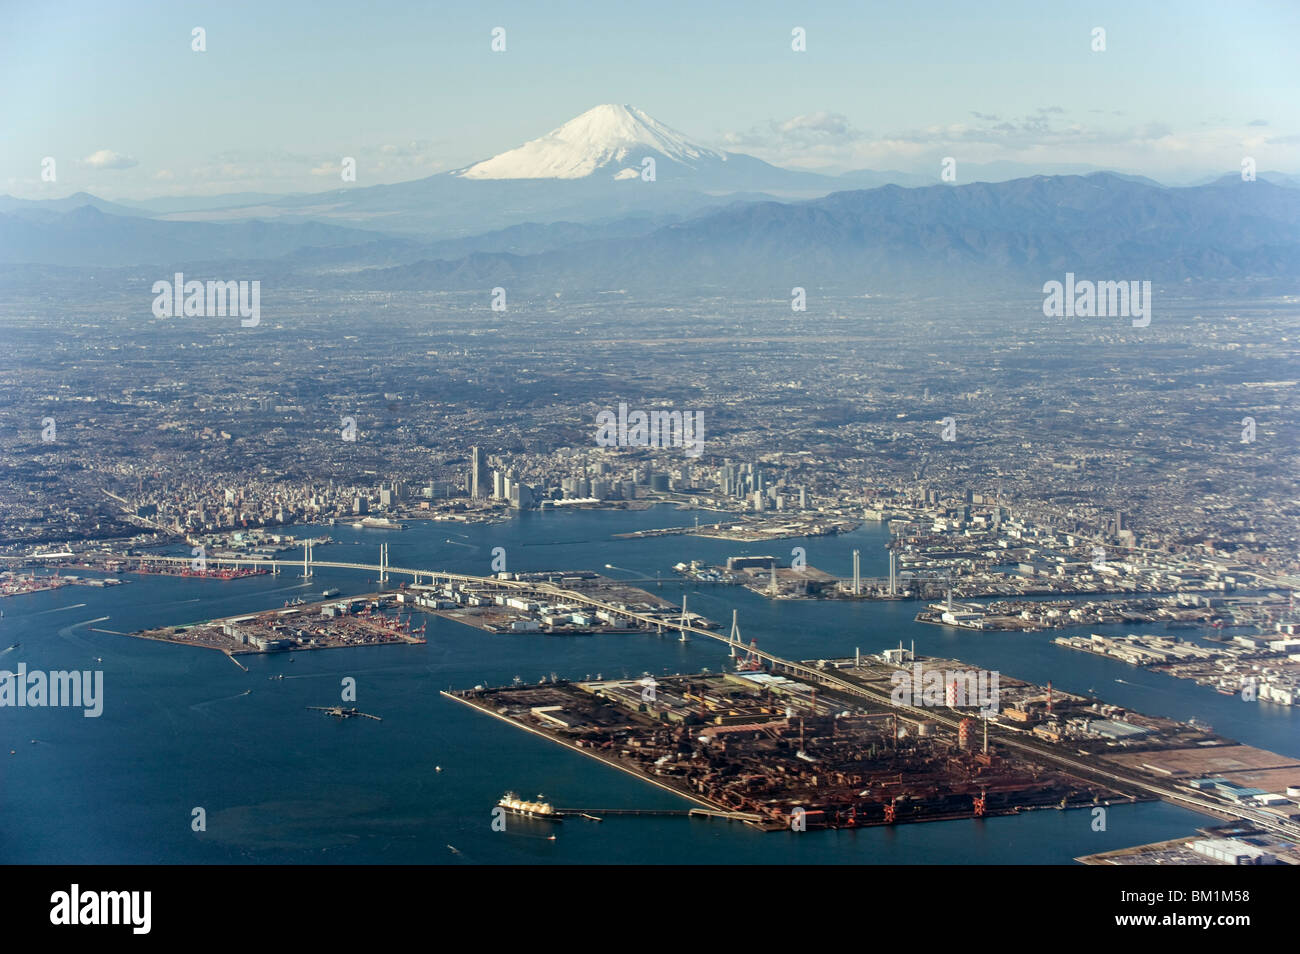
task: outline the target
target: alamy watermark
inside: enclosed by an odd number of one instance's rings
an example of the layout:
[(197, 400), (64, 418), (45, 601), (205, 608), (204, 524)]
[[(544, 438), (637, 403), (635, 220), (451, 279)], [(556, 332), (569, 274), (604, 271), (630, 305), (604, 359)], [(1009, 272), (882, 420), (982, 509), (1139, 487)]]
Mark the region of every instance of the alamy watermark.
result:
[(688, 457), (699, 457), (702, 453), (704, 438), (703, 411), (628, 411), (627, 403), (619, 403), (617, 412), (606, 408), (596, 415), (596, 445), (603, 447), (682, 447)]
[(1053, 279), (1045, 283), (1042, 290), (1046, 297), (1043, 304), (1043, 314), (1048, 317), (1132, 317), (1132, 327), (1147, 327), (1151, 320), (1151, 281), (1075, 281), (1074, 273), (1067, 271), (1064, 284)]
[(103, 671), (28, 671), (25, 663), (18, 663), (17, 672), (0, 669), (0, 707), (83, 707), (83, 717), (98, 717), (102, 714), (103, 698)]
[(151, 891), (83, 891), (78, 883), (73, 883), (68, 891), (56, 891), (51, 896), (50, 923), (57, 926), (74, 926), (81, 925), (98, 926), (111, 925), (130, 926), (134, 934), (148, 934), (151, 929)]
[(260, 280), (246, 281), (185, 281), (183, 273), (174, 274), (174, 281), (160, 280), (153, 284), (152, 293), (156, 295), (151, 308), (157, 318), (183, 317), (211, 317), (240, 316), (242, 327), (256, 327), (260, 322)]
[(956, 708), (977, 706), (986, 713), (996, 713), (998, 709), (999, 691), (999, 672), (983, 670), (964, 670), (952, 671), (936, 670), (924, 671), (920, 663), (915, 663), (911, 670), (898, 670), (891, 675), (891, 702), (895, 705), (933, 707), (946, 706)]

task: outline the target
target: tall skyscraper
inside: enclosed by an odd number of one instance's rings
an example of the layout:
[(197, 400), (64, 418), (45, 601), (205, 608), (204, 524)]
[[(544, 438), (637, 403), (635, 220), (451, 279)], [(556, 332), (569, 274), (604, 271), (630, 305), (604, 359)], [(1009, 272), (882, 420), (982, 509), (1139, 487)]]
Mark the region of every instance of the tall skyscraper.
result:
[(469, 485), (470, 496), (474, 498), (485, 498), (488, 494), (488, 473), (484, 456), (480, 447), (476, 445), (471, 448), (471, 465)]

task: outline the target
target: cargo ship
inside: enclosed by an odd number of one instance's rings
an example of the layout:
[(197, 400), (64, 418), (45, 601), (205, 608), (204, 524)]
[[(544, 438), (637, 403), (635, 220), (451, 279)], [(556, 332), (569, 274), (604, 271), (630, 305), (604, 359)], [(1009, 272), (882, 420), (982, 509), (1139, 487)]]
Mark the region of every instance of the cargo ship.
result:
[(540, 794), (537, 801), (529, 801), (521, 800), (514, 792), (506, 792), (497, 804), (513, 814), (559, 822), (561, 817), (551, 804), (541, 800)]
[(322, 597), (327, 598), (339, 595), (340, 590), (336, 588), (326, 589), (327, 590), (322, 591)]
[(353, 529), (370, 529), (403, 530), (405, 526), (401, 523), (386, 518), (374, 517), (365, 517), (361, 521), (352, 523)]

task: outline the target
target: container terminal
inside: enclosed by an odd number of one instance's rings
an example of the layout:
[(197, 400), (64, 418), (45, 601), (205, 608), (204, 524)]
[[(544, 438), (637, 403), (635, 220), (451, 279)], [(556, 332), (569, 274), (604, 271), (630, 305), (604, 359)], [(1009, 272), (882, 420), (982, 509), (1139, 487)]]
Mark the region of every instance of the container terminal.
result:
[(280, 609), (180, 626), (173, 626), (136, 632), (126, 635), (218, 650), (230, 655), (279, 652), (389, 644), (424, 644), (425, 624), (412, 625), (410, 612), (404, 616), (395, 594), (373, 593), (368, 595), (323, 602), (292, 604)]

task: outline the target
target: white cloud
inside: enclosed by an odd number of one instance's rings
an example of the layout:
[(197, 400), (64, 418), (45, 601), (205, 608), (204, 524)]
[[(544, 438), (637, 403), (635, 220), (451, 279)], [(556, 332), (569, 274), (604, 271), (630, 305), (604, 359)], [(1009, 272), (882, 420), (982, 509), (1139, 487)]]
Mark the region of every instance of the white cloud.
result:
[(122, 155), (107, 149), (102, 149), (93, 153), (82, 161), (87, 165), (99, 169), (112, 169), (117, 170), (131, 168), (138, 165), (138, 161), (132, 157)]
[(936, 156), (953, 155), (978, 163), (1009, 161), (1038, 164), (1069, 163), (1160, 173), (1178, 165), (1220, 165), (1247, 145), (1262, 153), (1268, 145), (1277, 150), (1270, 160), (1277, 167), (1297, 162), (1294, 149), (1289, 157), (1280, 148), (1291, 144), (1288, 138), (1264, 134), (1265, 130), (1223, 122), (1203, 128), (1174, 130), (1167, 123), (1069, 118), (1063, 108), (1049, 104), (1017, 117), (971, 110), (969, 120), (875, 133), (856, 128), (847, 117), (834, 113), (815, 113), (764, 122), (725, 135), (725, 145), (781, 166), (827, 172), (866, 169), (915, 168), (918, 163), (930, 163)]

